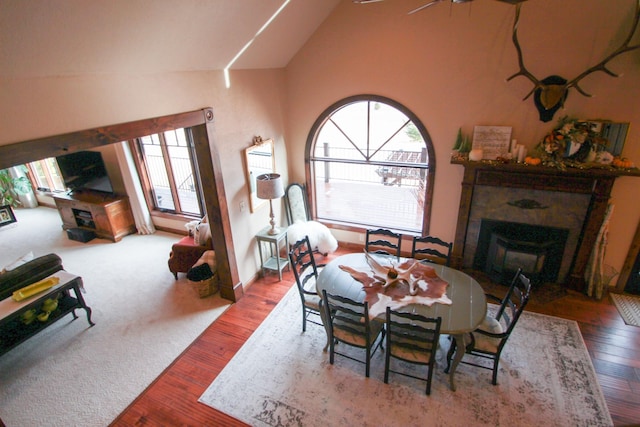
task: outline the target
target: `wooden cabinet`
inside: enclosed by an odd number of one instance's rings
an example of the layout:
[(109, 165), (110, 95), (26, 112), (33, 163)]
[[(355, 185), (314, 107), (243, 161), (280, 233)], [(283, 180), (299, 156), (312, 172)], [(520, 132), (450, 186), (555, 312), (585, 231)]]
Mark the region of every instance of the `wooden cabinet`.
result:
[(63, 229), (80, 228), (94, 231), (96, 236), (117, 242), (123, 237), (136, 231), (135, 223), (130, 208), (128, 197), (88, 191), (77, 191), (71, 194), (60, 194), (53, 196), (63, 224)]

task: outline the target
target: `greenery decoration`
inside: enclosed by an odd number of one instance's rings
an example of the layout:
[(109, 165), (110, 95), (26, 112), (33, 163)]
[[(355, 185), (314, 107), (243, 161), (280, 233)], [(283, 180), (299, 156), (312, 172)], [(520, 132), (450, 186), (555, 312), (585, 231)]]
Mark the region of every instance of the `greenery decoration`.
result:
[[(26, 176), (16, 177), (12, 177), (8, 169), (0, 170), (0, 205), (9, 205), (13, 207), (19, 207), (21, 204), (19, 196), (28, 194), (31, 190), (31, 183)], [(26, 171), (26, 168), (23, 164), (21, 167)]]

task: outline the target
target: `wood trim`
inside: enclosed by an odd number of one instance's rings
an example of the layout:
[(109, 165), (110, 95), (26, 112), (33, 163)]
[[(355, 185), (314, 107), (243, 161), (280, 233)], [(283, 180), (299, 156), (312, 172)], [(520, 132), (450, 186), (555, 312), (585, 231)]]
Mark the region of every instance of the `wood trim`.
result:
[(218, 273), (221, 280), (220, 292), (222, 297), (236, 302), (243, 296), (243, 287), (240, 281), (236, 261), (234, 244), (231, 235), (231, 224), (223, 179), (219, 153), (213, 137), (214, 131), (214, 119), (213, 110), (209, 109), (204, 112), (207, 118), (206, 124), (191, 128), (194, 141), (198, 172), (212, 234), (213, 244), (216, 254)]
[(221, 282), (220, 292), (224, 298), (237, 302), (243, 295), (243, 287), (239, 277), (232, 236), (228, 209), (218, 151), (213, 138), (214, 130), (214, 114), (211, 108), (205, 109), (102, 127), (36, 139), (0, 146), (0, 169), (73, 152), (130, 140), (152, 134), (180, 128), (192, 128), (198, 163), (198, 173), (204, 190), (204, 200), (210, 223), (216, 255), (217, 266)]
[(204, 123), (203, 109), (189, 112), (107, 126), (19, 142), (12, 144), (0, 146), (0, 170), (16, 165), (23, 164), (48, 157), (54, 157), (81, 150), (94, 148), (118, 142), (125, 141), (163, 131), (189, 127)]

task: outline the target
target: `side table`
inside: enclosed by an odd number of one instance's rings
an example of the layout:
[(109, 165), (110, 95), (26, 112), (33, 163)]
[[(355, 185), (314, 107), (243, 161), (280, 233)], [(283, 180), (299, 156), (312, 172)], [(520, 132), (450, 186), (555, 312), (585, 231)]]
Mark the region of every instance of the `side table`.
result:
[[(17, 302), (10, 297), (0, 301), (0, 349), (0, 355), (2, 355), (21, 343), (70, 313), (72, 314), (74, 319), (78, 318), (75, 309), (85, 309), (87, 316), (87, 320), (90, 326), (95, 326), (91, 318), (91, 308), (87, 306), (82, 295), (83, 285), (82, 278), (62, 270), (47, 277), (58, 277), (60, 280), (58, 284), (43, 292)], [(21, 320), (21, 315), (26, 311), (32, 309), (38, 310), (46, 299), (58, 297), (58, 305), (56, 310), (52, 312), (48, 320), (44, 322), (36, 320), (26, 326)]]
[(256, 234), (256, 239), (260, 255), (262, 274), (264, 277), (267, 271), (274, 271), (278, 272), (279, 280), (282, 280), (282, 272), (289, 264), (288, 256), (280, 257), (280, 249), (283, 245), (286, 254), (289, 247), (286, 227), (279, 227), (277, 234), (272, 235), (268, 233), (271, 227), (269, 225)]

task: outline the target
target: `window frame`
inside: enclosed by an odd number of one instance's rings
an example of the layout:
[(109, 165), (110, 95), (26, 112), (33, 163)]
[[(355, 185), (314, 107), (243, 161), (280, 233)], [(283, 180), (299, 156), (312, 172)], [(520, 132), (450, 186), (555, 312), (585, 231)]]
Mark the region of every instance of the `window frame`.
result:
[[(27, 175), (31, 183), (33, 189), (45, 193), (58, 193), (67, 191), (55, 157), (50, 157), (33, 161), (27, 163), (26, 166), (29, 172)], [(39, 165), (44, 174), (43, 178), (46, 182), (46, 186), (42, 185), (41, 178), (36, 169), (36, 165)], [(54, 174), (57, 175), (60, 181), (60, 186), (56, 188)]]
[[(204, 198), (201, 186), (193, 136), (190, 128), (178, 128), (176, 129), (171, 129), (137, 138), (133, 140), (128, 141), (132, 152), (134, 153), (134, 161), (138, 172), (145, 197), (145, 201), (152, 216), (172, 218), (195, 219), (199, 219), (203, 217), (204, 213)], [(175, 193), (178, 187), (173, 171), (173, 167), (170, 160), (171, 155), (165, 140), (164, 132), (174, 132), (180, 130), (184, 131), (187, 144), (186, 146), (193, 175), (196, 196), (198, 201), (199, 213), (183, 212), (179, 198)], [(149, 177), (149, 169), (145, 159), (144, 150), (141, 146), (143, 137), (152, 137), (156, 135), (160, 143), (159, 147), (162, 154), (164, 164), (174, 205), (174, 209), (159, 208), (155, 202), (154, 189)]]
[[(424, 169), (425, 173), (425, 185), (423, 217), (421, 235), (429, 235), (436, 166), (435, 152), (431, 138), (426, 128), (420, 119), (409, 109), (395, 100), (383, 96), (372, 94), (362, 94), (344, 98), (327, 107), (318, 117), (313, 124), (308, 134), (305, 149), (305, 177), (309, 198), (309, 207), (312, 218), (318, 218), (317, 208), (315, 176), (312, 164), (315, 160), (313, 154), (316, 147), (317, 138), (322, 128), (334, 113), (347, 105), (359, 102), (380, 102), (395, 108), (407, 116), (419, 131), (425, 144), (426, 154), (426, 162), (428, 166)], [(343, 230), (361, 232), (372, 226), (329, 219), (322, 219), (322, 222), (333, 228)], [(380, 162), (360, 162), (360, 164), (376, 164)], [(380, 227), (391, 228), (385, 225), (381, 223)], [(408, 236), (411, 232), (402, 232)]]

